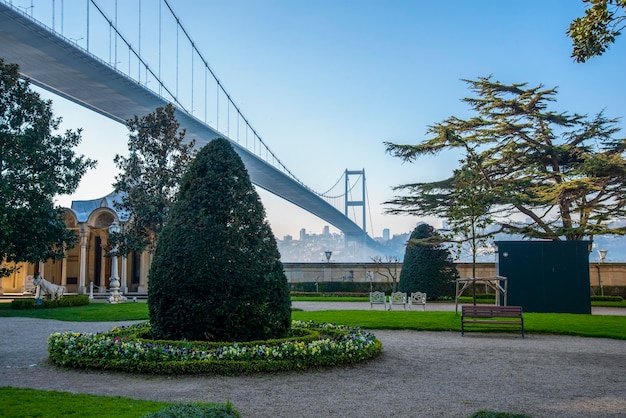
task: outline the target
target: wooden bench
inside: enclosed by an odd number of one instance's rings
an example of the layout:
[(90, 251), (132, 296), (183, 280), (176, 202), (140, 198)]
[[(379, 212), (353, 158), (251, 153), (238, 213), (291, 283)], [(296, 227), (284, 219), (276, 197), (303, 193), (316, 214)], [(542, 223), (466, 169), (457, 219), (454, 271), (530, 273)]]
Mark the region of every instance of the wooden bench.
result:
[(389, 310), (391, 310), (393, 305), (402, 305), (406, 310), (407, 298), (407, 294), (404, 292), (393, 292), (389, 297)]
[(524, 339), (524, 326), (523, 315), (521, 306), (506, 306), (484, 305), (462, 305), (461, 326), (462, 337), (465, 331), (465, 324), (493, 324), (520, 325), (522, 336)]
[(384, 292), (379, 291), (375, 291), (370, 293), (370, 307), (372, 308), (374, 304), (382, 304), (385, 310), (386, 308), (386, 297)]

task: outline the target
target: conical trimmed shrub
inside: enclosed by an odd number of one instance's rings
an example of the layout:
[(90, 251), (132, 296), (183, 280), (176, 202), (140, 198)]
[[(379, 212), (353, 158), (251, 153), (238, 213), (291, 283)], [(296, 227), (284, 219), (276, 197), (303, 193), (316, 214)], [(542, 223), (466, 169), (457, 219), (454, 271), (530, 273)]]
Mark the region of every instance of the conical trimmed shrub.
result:
[(285, 337), (289, 332), (291, 320), (291, 305), (288, 285), (274, 236), (265, 218), (265, 212), (259, 197), (251, 183), (243, 162), (226, 139), (215, 139), (199, 151), (182, 181), (176, 202), (171, 209), (166, 225), (161, 233), (149, 275), (149, 291), (148, 302), (153, 337), (157, 339), (227, 341), (248, 341)]
[(417, 226), (411, 234), (405, 253), (397, 291), (409, 293), (421, 291), (426, 293), (429, 299), (437, 299), (442, 296), (450, 296), (454, 295), (455, 281), (458, 277), (458, 272), (451, 257), (449, 250), (442, 245), (442, 238), (432, 226), (422, 223)]

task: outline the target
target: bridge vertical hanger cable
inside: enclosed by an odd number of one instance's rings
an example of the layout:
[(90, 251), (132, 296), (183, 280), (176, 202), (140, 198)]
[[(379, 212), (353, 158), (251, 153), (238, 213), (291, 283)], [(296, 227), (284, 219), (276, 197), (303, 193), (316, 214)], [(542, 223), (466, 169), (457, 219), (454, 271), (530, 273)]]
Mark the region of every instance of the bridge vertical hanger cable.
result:
[[(158, 79), (161, 80), (161, 66), (162, 44), (162, 9), (161, 2), (159, 2), (159, 19), (158, 42)], [(159, 94), (162, 95), (161, 83), (159, 83)]]
[(371, 212), (371, 207), (369, 199), (369, 195), (367, 186), (365, 186), (364, 191), (366, 195), (366, 204), (370, 222), (370, 230), (373, 235), (374, 233), (374, 228), (372, 220), (373, 218)]
[(86, 0), (86, 48), (89, 53), (90, 51), (90, 1)]
[[(141, 20), (142, 12), (141, 7), (142, 1), (140, 0), (138, 2), (138, 52), (141, 57), (142, 49), (142, 18)], [(141, 84), (141, 66), (139, 60), (138, 63), (138, 80)], [(129, 66), (130, 64), (130, 56), (129, 58)], [(146, 78), (146, 85), (147, 83), (147, 76)], [(129, 53), (130, 55), (130, 50)]]
[(112, 49), (111, 34), (113, 29), (111, 23), (109, 26), (109, 37), (108, 41), (109, 45), (109, 65), (111, 65), (112, 61)]
[[(118, 52), (118, 48), (117, 41), (118, 43), (118, 38), (117, 34), (115, 34), (114, 43), (114, 52), (115, 62), (114, 66), (117, 70), (118, 58), (117, 54)], [(115, 28), (118, 28), (118, 4), (117, 0), (115, 0), (114, 5), (114, 24)]]
[(195, 46), (194, 45), (192, 41), (191, 58), (191, 105), (190, 107), (191, 111), (192, 116), (194, 112), (194, 54), (195, 56), (194, 51)]
[(179, 92), (179, 31), (178, 18), (176, 18), (177, 25), (176, 26), (176, 82), (175, 86), (176, 98), (178, 98)]
[[(362, 191), (363, 207), (362, 211), (363, 219), (362, 217), (363, 226), (362, 228), (365, 234), (367, 234), (367, 223), (366, 221), (367, 209), (369, 209), (369, 206), (366, 207), (366, 180), (365, 171), (366, 170), (362, 169)], [(371, 220), (371, 215), (370, 218)]]

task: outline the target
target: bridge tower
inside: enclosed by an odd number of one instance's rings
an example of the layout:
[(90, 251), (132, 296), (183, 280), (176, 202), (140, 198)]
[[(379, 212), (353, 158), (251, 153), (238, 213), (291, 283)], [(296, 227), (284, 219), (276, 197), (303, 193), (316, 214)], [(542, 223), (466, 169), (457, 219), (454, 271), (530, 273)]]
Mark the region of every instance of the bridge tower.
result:
[[(366, 193), (365, 170), (363, 169), (359, 171), (349, 170), (346, 169), (344, 177), (345, 183), (345, 210), (344, 215), (349, 218), (349, 207), (362, 207), (362, 229), (365, 236), (367, 234), (366, 223)], [(361, 192), (359, 196), (353, 200), (351, 195), (353, 190), (358, 184), (359, 180), (361, 184)], [(350, 185), (350, 176), (359, 176), (353, 186)]]

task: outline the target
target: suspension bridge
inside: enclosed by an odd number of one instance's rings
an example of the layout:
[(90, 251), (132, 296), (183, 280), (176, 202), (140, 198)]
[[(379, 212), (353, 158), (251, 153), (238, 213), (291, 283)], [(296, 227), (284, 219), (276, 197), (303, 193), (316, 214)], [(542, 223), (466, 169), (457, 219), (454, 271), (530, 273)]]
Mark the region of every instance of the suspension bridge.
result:
[[(217, 137), (228, 138), (242, 159), (254, 184), (323, 219), (343, 232), (347, 239), (360, 241), (373, 248), (378, 244), (366, 233), (366, 188), (364, 171), (346, 170), (336, 185), (325, 193), (315, 192), (293, 174), (271, 150), (239, 108), (213, 71), (174, 11), (171, 0), (158, 0), (158, 8), (153, 2), (124, 1), (120, 8), (117, 0), (100, 3), (95, 0), (0, 0), (0, 56), (5, 62), (19, 64), (22, 75), (30, 79), (33, 84), (123, 124), (136, 115), (141, 117), (170, 102), (177, 107), (176, 116), (182, 128), (186, 129), (188, 138), (194, 138), (200, 147)], [(350, 210), (357, 217), (355, 208), (361, 213), (361, 227), (350, 217)], [(335, 193), (342, 178), (345, 182), (343, 192)]]

